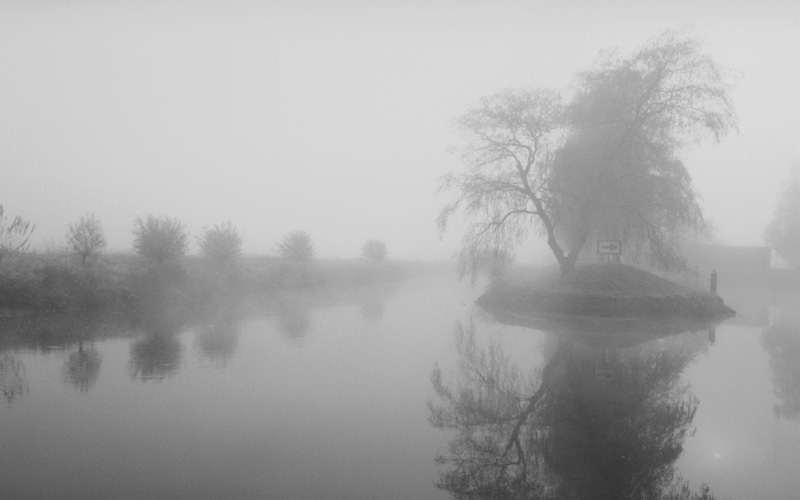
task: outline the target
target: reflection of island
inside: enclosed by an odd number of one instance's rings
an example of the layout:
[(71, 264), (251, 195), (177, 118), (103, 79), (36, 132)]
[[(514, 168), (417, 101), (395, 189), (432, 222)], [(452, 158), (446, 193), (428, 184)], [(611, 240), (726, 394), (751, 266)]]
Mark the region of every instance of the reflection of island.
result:
[(795, 305), (780, 308), (774, 322), (763, 332), (762, 343), (769, 356), (771, 367), (773, 372), (774, 392), (780, 402), (773, 407), (774, 414), (780, 418), (800, 420), (800, 312)]
[(70, 353), (63, 367), (63, 378), (64, 382), (70, 384), (81, 392), (88, 392), (94, 385), (98, 377), (101, 364), (101, 358), (99, 352), (92, 348), (84, 349), (82, 339), (78, 344), (78, 351)]
[(437, 427), (457, 430), (457, 434), (450, 444), (449, 451), (436, 460), (442, 465), (439, 486), (459, 498), (671, 498), (670, 494), (687, 493), (673, 498), (689, 498), (687, 486), (674, 479), (674, 463), (681, 453), (684, 440), (689, 432), (698, 402), (679, 381), (680, 373), (692, 357), (684, 351), (644, 346), (610, 349), (581, 344), (564, 336), (558, 336), (556, 350), (539, 375), (524, 372), (512, 363), (499, 345), (478, 346), (474, 324), (456, 326), (456, 342), (460, 371), (460, 385), (454, 388), (445, 383), (440, 370), (435, 370), (431, 378), (438, 398), (430, 403), (430, 420)]
[(24, 366), (21, 360), (16, 356), (12, 354), (0, 354), (0, 391), (9, 404), (24, 394), (28, 392), (28, 387), (27, 378)]

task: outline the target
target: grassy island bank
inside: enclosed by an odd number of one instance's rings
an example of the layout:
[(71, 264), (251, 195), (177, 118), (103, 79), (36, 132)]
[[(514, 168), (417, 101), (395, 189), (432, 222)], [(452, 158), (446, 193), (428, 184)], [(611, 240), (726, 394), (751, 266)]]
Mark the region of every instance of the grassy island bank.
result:
[(712, 321), (734, 316), (736, 312), (726, 306), (721, 298), (713, 294), (691, 289), (661, 278), (647, 271), (626, 264), (593, 264), (577, 268), (573, 275), (562, 279), (558, 270), (532, 271), (521, 270), (491, 285), (477, 301), (484, 309), (533, 318), (554, 318), (575, 316), (605, 318), (680, 318), (698, 321)]

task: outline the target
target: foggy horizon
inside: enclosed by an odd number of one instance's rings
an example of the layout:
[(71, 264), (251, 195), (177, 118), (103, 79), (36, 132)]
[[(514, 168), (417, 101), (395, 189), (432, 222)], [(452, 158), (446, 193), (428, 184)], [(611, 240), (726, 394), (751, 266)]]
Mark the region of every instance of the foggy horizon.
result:
[[(0, 201), (9, 216), (19, 215), (37, 226), (30, 243), (37, 250), (63, 243), (69, 225), (91, 212), (103, 223), (111, 252), (131, 252), (135, 218), (163, 214), (182, 220), (191, 234), (189, 254), (197, 253), (196, 238), (204, 228), (229, 220), (242, 232), (244, 254), (273, 255), (282, 235), (297, 229), (310, 232), (320, 258), (355, 258), (368, 238), (385, 241), (392, 260), (447, 260), (457, 251), (462, 235), (457, 224), (440, 239), (434, 220), (448, 196), (436, 194), (437, 178), (462, 166), (459, 157), (448, 150), (461, 143), (452, 121), (484, 97), (507, 88), (550, 86), (568, 93), (575, 74), (590, 67), (600, 52), (615, 47), (627, 54), (666, 29), (687, 29), (706, 40), (711, 56), (737, 76), (732, 94), (740, 128), (717, 144), (708, 141), (683, 155), (707, 219), (714, 222), (720, 242), (733, 245), (764, 245), (763, 230), (771, 220), (782, 186), (800, 163), (798, 119), (800, 115), (800, 7), (776, 0), (755, 5), (725, 5), (712, 1), (644, 6), (623, 2), (587, 7), (575, 2), (542, 8), (531, 2), (505, 2), (497, 4), (444, 2), (403, 4), (355, 2), (260, 5), (256, 2), (0, 2), (0, 57), (7, 76), (0, 83), (0, 171), (3, 175)], [(536, 253), (526, 247), (517, 258), (525, 262)]]

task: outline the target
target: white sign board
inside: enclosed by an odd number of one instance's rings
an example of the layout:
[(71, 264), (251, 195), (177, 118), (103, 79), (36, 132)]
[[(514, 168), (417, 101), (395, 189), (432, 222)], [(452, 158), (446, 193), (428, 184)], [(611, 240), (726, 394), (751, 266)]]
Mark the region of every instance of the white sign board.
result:
[(594, 376), (595, 380), (607, 382), (610, 381), (614, 381), (616, 372), (614, 369), (604, 368), (594, 368)]
[(598, 254), (622, 254), (622, 241), (618, 240), (598, 240)]

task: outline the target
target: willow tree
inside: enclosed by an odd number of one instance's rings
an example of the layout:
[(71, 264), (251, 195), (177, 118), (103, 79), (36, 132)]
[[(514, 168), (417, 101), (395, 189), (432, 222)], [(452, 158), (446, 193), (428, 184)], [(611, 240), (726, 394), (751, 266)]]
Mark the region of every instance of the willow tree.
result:
[(534, 231), (544, 236), (564, 275), (572, 272), (582, 248), (590, 238), (625, 239), (628, 245), (663, 267), (673, 267), (681, 261), (676, 245), (681, 234), (702, 224), (702, 216), (689, 174), (680, 158), (686, 147), (709, 137), (718, 140), (736, 125), (729, 93), (730, 87), (723, 71), (705, 51), (699, 39), (667, 31), (626, 58), (614, 52), (606, 54), (595, 66), (577, 76), (577, 91), (566, 101), (556, 90), (540, 89), (507, 90), (486, 98), (456, 121), (465, 139), (461, 154), (466, 169), (443, 176), (440, 189), (455, 192), (455, 198), (442, 209), (437, 223), (443, 232), (451, 215), (461, 209), (470, 221), (459, 257), (460, 274), (474, 274), (485, 255), (515, 248)]

